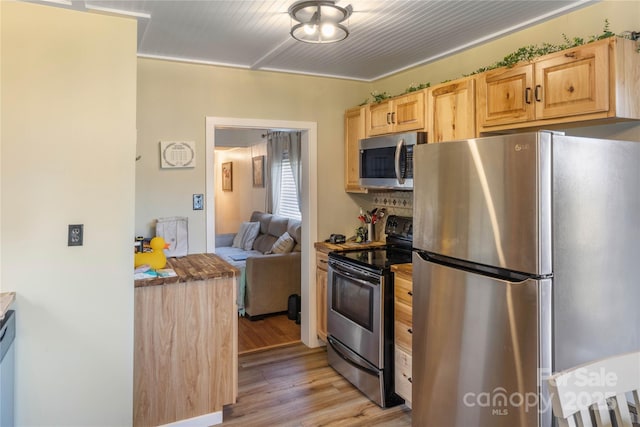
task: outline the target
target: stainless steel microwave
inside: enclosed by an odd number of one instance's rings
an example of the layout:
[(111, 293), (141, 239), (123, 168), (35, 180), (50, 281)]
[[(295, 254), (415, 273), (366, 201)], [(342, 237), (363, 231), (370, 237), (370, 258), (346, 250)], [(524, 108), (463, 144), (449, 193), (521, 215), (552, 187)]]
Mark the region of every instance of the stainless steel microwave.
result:
[(360, 150), (359, 173), (359, 183), (361, 187), (368, 188), (413, 190), (413, 149), (416, 144), (426, 143), (426, 132), (411, 132), (409, 133), (393, 134), (361, 139), (359, 145)]

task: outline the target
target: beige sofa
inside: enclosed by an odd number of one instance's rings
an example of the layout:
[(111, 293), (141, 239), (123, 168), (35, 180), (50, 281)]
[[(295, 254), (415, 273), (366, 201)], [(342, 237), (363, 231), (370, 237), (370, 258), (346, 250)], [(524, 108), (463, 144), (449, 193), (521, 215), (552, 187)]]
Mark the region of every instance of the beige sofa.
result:
[[(300, 295), (301, 281), (301, 254), (300, 250), (301, 230), (301, 221), (261, 212), (255, 211), (248, 222), (260, 222), (258, 234), (249, 249), (232, 246), (236, 233), (216, 236), (216, 253), (228, 262), (241, 270), (241, 275), (238, 286), (238, 305), (240, 314), (244, 314), (254, 320), (261, 318), (265, 315), (287, 311), (288, 305), (288, 297), (293, 294)], [(274, 243), (286, 232), (294, 239), (293, 248), (290, 252), (282, 253), (269, 253), (273, 248)]]

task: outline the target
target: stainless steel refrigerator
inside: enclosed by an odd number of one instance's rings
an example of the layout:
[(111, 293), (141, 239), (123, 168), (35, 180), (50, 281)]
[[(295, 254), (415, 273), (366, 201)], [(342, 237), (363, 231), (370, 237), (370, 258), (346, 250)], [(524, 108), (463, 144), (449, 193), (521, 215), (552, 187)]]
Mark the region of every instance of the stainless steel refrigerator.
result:
[(546, 131), (416, 146), (414, 154), (414, 237), (413, 274), (414, 297), (413, 342), (413, 425), (435, 427), (486, 427), (551, 426), (552, 412), (544, 379), (551, 373), (604, 356), (640, 349), (640, 142), (617, 141), (570, 137)]

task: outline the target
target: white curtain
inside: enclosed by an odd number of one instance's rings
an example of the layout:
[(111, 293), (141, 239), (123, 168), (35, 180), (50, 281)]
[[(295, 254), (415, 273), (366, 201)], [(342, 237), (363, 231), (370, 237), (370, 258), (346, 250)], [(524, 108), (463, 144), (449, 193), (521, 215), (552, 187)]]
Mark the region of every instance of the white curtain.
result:
[(301, 149), (301, 132), (297, 131), (290, 134), (291, 136), (289, 151), (289, 161), (292, 169), (293, 177), (295, 182), (297, 199), (300, 210), (302, 210), (301, 190), (302, 186), (302, 172)]
[(277, 213), (280, 205), (280, 196), (282, 161), (284, 152), (288, 150), (289, 146), (289, 135), (285, 132), (269, 132), (267, 144), (267, 160), (268, 164), (267, 171), (267, 212), (272, 213)]
[(280, 196), (282, 169), (282, 160), (285, 152), (288, 152), (288, 156), (296, 186), (296, 190), (298, 202), (298, 206), (302, 206), (301, 200), (302, 176), (301, 147), (301, 132), (297, 131), (293, 132), (278, 131), (268, 133), (267, 150), (267, 180), (266, 184), (267, 190), (267, 211), (271, 213), (275, 213), (279, 211), (280, 203)]

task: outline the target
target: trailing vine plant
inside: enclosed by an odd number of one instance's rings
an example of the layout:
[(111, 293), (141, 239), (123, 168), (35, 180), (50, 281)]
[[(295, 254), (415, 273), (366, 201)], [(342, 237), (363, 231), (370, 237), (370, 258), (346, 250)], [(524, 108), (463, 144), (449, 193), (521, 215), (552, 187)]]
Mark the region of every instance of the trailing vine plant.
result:
[(379, 103), (386, 99), (390, 98), (391, 96), (386, 92), (378, 93), (380, 92), (374, 91), (370, 93), (371, 94), (373, 98), (374, 102)]
[(406, 89), (404, 93), (408, 93), (428, 88), (432, 85), (428, 81), (427, 83), (423, 83), (417, 84), (413, 83)]
[(611, 32), (609, 27), (610, 25), (608, 19), (605, 20), (602, 34), (590, 36), (586, 41), (580, 37), (569, 38), (566, 34), (562, 33), (564, 43), (558, 44), (544, 43), (540, 45), (530, 45), (524, 46), (507, 55), (501, 60), (489, 66), (480, 68), (471, 73), (463, 76), (468, 76), (494, 69), (504, 67), (510, 68), (514, 66), (519, 62), (530, 61), (535, 58), (556, 52), (572, 48), (596, 41), (615, 36), (615, 33)]
[[(530, 61), (537, 57), (576, 47), (617, 35), (610, 30), (610, 24), (607, 18), (605, 19), (602, 33), (598, 35), (591, 35), (586, 40), (581, 37), (577, 37), (569, 38), (564, 32), (562, 35), (564, 42), (560, 44), (543, 43), (540, 45), (530, 45), (524, 46), (507, 55), (501, 60), (491, 65), (479, 68), (471, 73), (462, 75), (466, 77), (490, 70), (503, 67), (511, 68), (520, 62)], [(404, 94), (424, 89), (430, 87), (430, 82), (418, 84), (413, 83), (405, 90)], [(385, 92), (379, 93), (375, 91), (370, 94), (373, 96), (373, 102), (379, 103), (386, 99), (393, 97)], [(626, 32), (617, 36), (638, 40), (639, 34), (635, 32)], [(360, 106), (365, 105), (369, 102), (367, 97)], [(640, 54), (640, 45), (637, 50)], [(446, 80), (440, 83), (444, 83), (451, 80)]]

